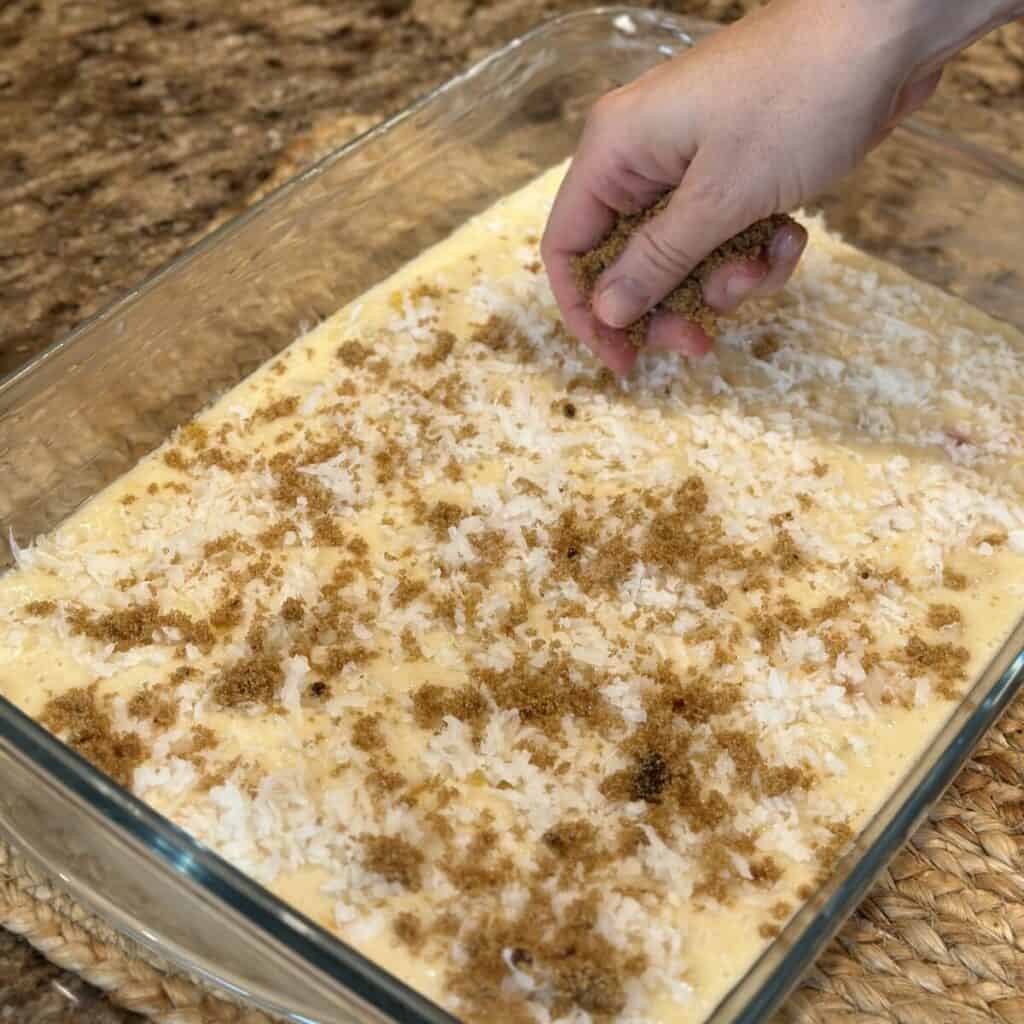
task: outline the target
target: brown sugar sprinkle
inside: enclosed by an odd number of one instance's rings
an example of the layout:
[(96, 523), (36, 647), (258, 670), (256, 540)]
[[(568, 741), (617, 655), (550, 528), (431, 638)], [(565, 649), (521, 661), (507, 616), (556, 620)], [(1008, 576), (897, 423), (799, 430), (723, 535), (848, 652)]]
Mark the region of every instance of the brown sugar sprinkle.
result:
[(588, 821), (579, 819), (571, 821), (562, 821), (548, 829), (541, 839), (545, 846), (557, 857), (592, 866), (597, 855), (597, 828)]
[(122, 652), (156, 643), (154, 633), (159, 628), (171, 628), (181, 633), (183, 642), (192, 643), (207, 650), (213, 645), (214, 637), (208, 623), (195, 621), (180, 611), (162, 613), (154, 602), (105, 613), (96, 617), (90, 610), (79, 607), (68, 609), (67, 620), (73, 633), (86, 636), (103, 644), (113, 644), (115, 650)]
[(1000, 530), (985, 534), (978, 539), (978, 544), (986, 544), (992, 547), (999, 547), (1005, 545), (1008, 541), (1008, 534), (1004, 531)]
[(254, 414), (254, 420), (258, 422), (269, 422), (279, 419), (292, 416), (297, 412), (299, 404), (299, 398), (296, 394), (280, 398), (269, 404), (258, 408)]
[(53, 733), (63, 738), (69, 746), (99, 769), (123, 786), (129, 787), (136, 768), (148, 758), (149, 752), (139, 735), (133, 732), (121, 732), (114, 727), (112, 718), (97, 698), (97, 690), (95, 685), (73, 688), (49, 698), (39, 717), (40, 722)]
[(948, 626), (959, 625), (962, 621), (962, 615), (960, 609), (951, 604), (934, 603), (928, 606), (927, 624), (930, 628), (938, 630)]
[(524, 908), (514, 919), (498, 915), (470, 925), (459, 937), (466, 956), (465, 962), (452, 970), (447, 979), (452, 992), (465, 1002), (470, 1019), (500, 1020), (509, 1024), (523, 1024), (534, 1019), (519, 996), (511, 993), (505, 983), (507, 978), (506, 951), (511, 951), (512, 962), (530, 975), (540, 990), (546, 992), (551, 1018), (559, 1018), (576, 1007), (600, 1021), (621, 1012), (625, 1006), (624, 982), (646, 970), (644, 957), (615, 949), (596, 928), (598, 899), (595, 895), (586, 895), (571, 903), (559, 917), (552, 908), (549, 894), (535, 883)]
[(424, 856), (421, 850), (398, 837), (379, 835), (363, 837), (363, 863), (366, 868), (390, 882), (398, 884), (411, 892), (418, 892), (421, 887), (421, 875)]
[(854, 833), (851, 827), (844, 822), (826, 822), (825, 826), (830, 834), (827, 841), (819, 845), (815, 852), (819, 864), (821, 869), (819, 875), (823, 879), (828, 872), (833, 868), (845, 852), (854, 838)]
[(780, 529), (773, 548), (773, 553), (778, 561), (779, 568), (785, 573), (791, 573), (802, 565), (804, 557), (788, 532)]
[(300, 622), (304, 619), (306, 611), (304, 602), (300, 598), (292, 596), (286, 599), (282, 604), (280, 613), (283, 620), (292, 623)]
[(943, 573), (943, 587), (956, 591), (964, 591), (967, 587), (967, 579), (966, 575), (957, 571), (948, 568), (944, 568)]
[(779, 935), (781, 930), (777, 924), (765, 922), (759, 925), (758, 933), (762, 938), (769, 939), (773, 938)]
[(432, 369), (445, 362), (451, 354), (457, 343), (457, 337), (449, 330), (439, 330), (435, 335), (430, 350), (417, 356), (415, 361), (417, 366), (427, 369)]
[(970, 658), (969, 652), (965, 647), (946, 642), (929, 644), (914, 633), (908, 640), (902, 652), (902, 661), (909, 675), (915, 677), (926, 675), (932, 676), (936, 681), (938, 694), (948, 700), (956, 696), (956, 684), (966, 680), (966, 668)]
[(579, 724), (604, 735), (620, 723), (620, 716), (599, 692), (604, 680), (602, 673), (589, 665), (578, 679), (575, 664), (559, 653), (553, 653), (544, 666), (536, 667), (522, 654), (517, 656), (512, 667), (506, 670), (478, 669), (473, 672), (474, 680), (486, 690), (499, 708), (517, 711), (522, 721), (541, 730), (551, 737), (562, 735), (561, 721), (567, 714)]
[(751, 348), (751, 353), (754, 358), (763, 361), (768, 361), (775, 353), (779, 351), (780, 345), (778, 338), (773, 335), (765, 335), (754, 343)]
[(411, 661), (420, 661), (424, 660), (424, 654), (415, 634), (411, 627), (406, 626), (403, 630), (400, 636), (400, 640), (402, 651), (406, 658)]
[(120, 499), (120, 503), (124, 506), (130, 506), (138, 500), (136, 495), (130, 493), (125, 495)]
[(56, 602), (52, 600), (34, 600), (25, 604), (23, 609), (26, 614), (33, 617), (47, 617), (55, 613), (58, 607)]
[(307, 685), (306, 694), (311, 700), (320, 701), (329, 699), (332, 693), (332, 689), (328, 684), (321, 680), (317, 680)]
[(397, 587), (391, 596), (391, 601), (396, 608), (405, 608), (426, 592), (427, 586), (423, 581), (410, 579), (405, 573), (401, 573)]
[(348, 340), (337, 349), (337, 356), (342, 363), (351, 369), (361, 367), (372, 354), (370, 350), (357, 340)]
[(237, 661), (222, 671), (212, 690), (213, 700), (222, 708), (235, 708), (253, 704), (269, 705), (273, 703), (284, 680), (284, 672), (277, 660), (261, 652)]
[(774, 904), (770, 911), (771, 915), (778, 921), (786, 920), (792, 912), (792, 905), (784, 901), (779, 901)]
[(240, 545), (241, 539), (237, 532), (232, 531), (221, 535), (213, 540), (204, 543), (202, 556), (204, 560), (210, 560), (223, 553), (233, 553)]
[(193, 726), (190, 737), (191, 753), (195, 754), (214, 749), (218, 746), (216, 734), (208, 727), (202, 724)]
[(441, 501), (433, 505), (426, 517), (427, 523), (432, 529), (436, 538), (440, 541), (444, 541), (448, 539), (450, 529), (457, 526), (467, 514), (461, 507), (453, 503), (445, 501)]
[(175, 448), (171, 448), (164, 454), (163, 458), (166, 465), (170, 468), (184, 473), (190, 469), (191, 464), (183, 455), (179, 449)]
[(352, 744), (358, 749), (368, 753), (381, 753), (385, 747), (385, 741), (380, 729), (382, 717), (379, 713), (361, 715), (352, 725)]
[(392, 925), (393, 933), (400, 942), (416, 954), (421, 950), (427, 937), (423, 924), (419, 916), (411, 912), (403, 911), (396, 915)]
[(178, 717), (179, 699), (160, 693), (152, 687), (146, 687), (134, 695), (128, 703), (128, 713), (134, 718), (149, 722), (158, 730), (163, 731), (174, 725)]
[(471, 725), (480, 725), (489, 711), (489, 706), (479, 687), (468, 685), (461, 687), (444, 687), (436, 684), (426, 683), (417, 688), (412, 695), (412, 705), (414, 720), (421, 729), (435, 731), (441, 729), (445, 717), (451, 716)]

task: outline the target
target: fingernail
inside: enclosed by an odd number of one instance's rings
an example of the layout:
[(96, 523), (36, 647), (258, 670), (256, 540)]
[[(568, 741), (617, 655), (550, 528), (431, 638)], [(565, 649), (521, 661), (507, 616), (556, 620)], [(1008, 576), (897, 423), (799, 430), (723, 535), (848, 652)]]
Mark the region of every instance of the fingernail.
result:
[(611, 282), (600, 291), (595, 304), (595, 312), (604, 323), (616, 328), (625, 328), (633, 323), (648, 311), (649, 298), (636, 280), (626, 277)]
[(773, 266), (777, 263), (791, 261), (800, 254), (806, 241), (806, 233), (787, 229), (783, 229), (775, 233), (769, 245), (768, 256), (769, 261)]
[(725, 291), (727, 303), (731, 307), (739, 304), (754, 292), (766, 275), (766, 270), (756, 271), (750, 269), (743, 272), (733, 273), (726, 282)]

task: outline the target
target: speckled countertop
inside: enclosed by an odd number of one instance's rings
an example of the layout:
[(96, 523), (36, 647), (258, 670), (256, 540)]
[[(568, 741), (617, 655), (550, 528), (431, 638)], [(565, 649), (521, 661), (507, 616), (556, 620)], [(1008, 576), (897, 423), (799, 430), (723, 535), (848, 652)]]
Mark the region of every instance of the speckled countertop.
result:
[[(0, 8), (0, 374), (5, 374), (179, 252), (216, 222), (238, 211), (262, 189), (548, 15), (592, 5), (578, 0), (232, 0), (8, 0)], [(1001, 148), (1024, 151), (1024, 26), (1016, 25), (984, 41), (955, 63), (943, 88), (962, 101), (960, 129)], [(113, 1007), (76, 978), (53, 967), (14, 937), (0, 931), (0, 1022), (102, 1024), (139, 1020)], [(724, 21), (754, 6), (757, 0), (680, 0), (663, 6)]]

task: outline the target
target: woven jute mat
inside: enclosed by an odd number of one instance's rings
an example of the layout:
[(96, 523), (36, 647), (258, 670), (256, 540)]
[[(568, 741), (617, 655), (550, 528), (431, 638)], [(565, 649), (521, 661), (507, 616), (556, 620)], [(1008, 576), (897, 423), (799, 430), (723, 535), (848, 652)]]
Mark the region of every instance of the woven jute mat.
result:
[[(992, 730), (929, 819), (895, 860), (780, 1012), (777, 1020), (797, 1024), (890, 1024), (988, 1024), (1024, 1024), (1024, 697), (1020, 698)], [(114, 932), (0, 843), (0, 925), (24, 938), (57, 965), (78, 974), (127, 1009), (163, 1024), (262, 1024), (269, 1018), (211, 993)], [(314, 160), (372, 125), (376, 119), (354, 115), (320, 124), (288, 149), (277, 170), (250, 199), (257, 199)]]

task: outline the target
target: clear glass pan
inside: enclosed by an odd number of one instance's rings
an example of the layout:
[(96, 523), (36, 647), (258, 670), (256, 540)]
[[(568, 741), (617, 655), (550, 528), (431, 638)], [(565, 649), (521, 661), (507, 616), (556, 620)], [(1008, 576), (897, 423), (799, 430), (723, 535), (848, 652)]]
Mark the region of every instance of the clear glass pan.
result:
[[(571, 153), (589, 106), (601, 94), (713, 31), (713, 26), (651, 11), (605, 8), (559, 18), (514, 42), (395, 118), (321, 161), (0, 384), (0, 569), (13, 563), (13, 546), (53, 527), (221, 392), (292, 341), (311, 322), (328, 315), (502, 196)], [(0, 836), (111, 926), (150, 949), (160, 961), (293, 1021), (444, 1021), (452, 1018), (277, 899), (106, 778), (0, 697)], [(1004, 157), (966, 146), (921, 122), (900, 131), (854, 176), (821, 203), (829, 220), (852, 241), (1024, 328), (1024, 290), (1015, 270), (1024, 211), (1024, 173)], [(1000, 652), (939, 736), (821, 889), (716, 1010), (714, 1023), (762, 1020), (782, 999), (941, 793), (1024, 679), (1023, 627)]]

